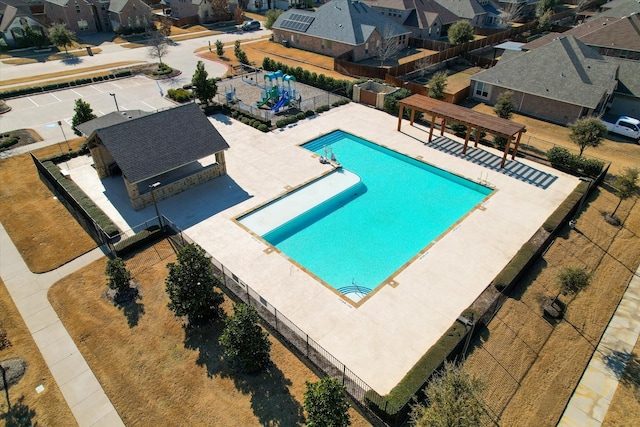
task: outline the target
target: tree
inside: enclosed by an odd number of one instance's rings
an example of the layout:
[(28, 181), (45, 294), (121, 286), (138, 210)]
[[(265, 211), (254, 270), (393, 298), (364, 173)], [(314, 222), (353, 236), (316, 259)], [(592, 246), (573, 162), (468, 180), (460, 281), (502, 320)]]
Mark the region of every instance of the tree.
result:
[(219, 40), (216, 40), (215, 44), (216, 50), (216, 52), (219, 57), (223, 56), (224, 52), (224, 43)]
[(242, 49), (241, 48), (241, 43), (239, 39), (236, 39), (234, 43), (234, 55), (237, 57), (239, 53)]
[(149, 50), (148, 55), (152, 58), (158, 59), (159, 64), (163, 66), (162, 57), (167, 54), (169, 46), (166, 38), (159, 32), (153, 32), (147, 42), (148, 48)]
[(580, 147), (580, 151), (579, 156), (581, 156), (587, 147), (598, 147), (607, 131), (606, 126), (602, 123), (598, 117), (587, 117), (578, 120), (569, 126), (571, 131), (569, 138)]
[(249, 63), (248, 58), (245, 52), (242, 50), (240, 40), (236, 40), (234, 44), (234, 54), (238, 61), (242, 64), (247, 64)]
[(460, 20), (455, 23), (449, 28), (448, 33), (448, 39), (450, 44), (457, 45), (461, 44), (474, 40), (474, 35), (473, 28), (469, 22), (465, 20)]
[(399, 37), (395, 34), (393, 30), (389, 25), (385, 25), (382, 31), (378, 40), (376, 50), (376, 54), (380, 59), (381, 63), (380, 66), (384, 66), (386, 60), (393, 57), (400, 52), (403, 48), (403, 46), (400, 42)]
[(412, 408), (411, 417), (413, 424), (418, 427), (447, 427), (451, 426), (462, 427), (482, 426), (485, 415), (483, 407), (477, 397), (484, 388), (484, 383), (480, 380), (471, 376), (463, 367), (451, 362), (445, 362), (444, 368), (433, 376), (426, 387), (425, 392), (429, 406), (418, 404)]
[(235, 9), (233, 17), (234, 21), (238, 24), (242, 23), (243, 22), (245, 17), (244, 8), (242, 8), (239, 4)]
[(210, 104), (217, 92), (216, 78), (208, 78), (208, 72), (205, 70), (203, 61), (198, 61), (195, 72), (192, 77), (191, 83), (195, 97), (202, 103)]
[(552, 13), (551, 11), (547, 11), (539, 18), (538, 23), (538, 28), (542, 31), (547, 31), (551, 30), (552, 23), (551, 20)]
[(307, 421), (306, 425), (310, 427), (342, 427), (351, 425), (350, 418), (348, 413), (349, 405), (346, 399), (346, 394), (345, 387), (336, 379), (329, 377), (324, 377), (319, 381), (314, 383), (306, 382), (307, 389), (304, 393), (304, 407), (307, 413)]
[(224, 355), (230, 359), (238, 362), (243, 370), (247, 372), (255, 372), (267, 366), (270, 360), (270, 351), (271, 343), (268, 338), (268, 333), (262, 329), (258, 322), (259, 320), (258, 313), (254, 307), (242, 303), (234, 306), (234, 314), (226, 320), (224, 330), (220, 338), (220, 343), (224, 348)]
[(615, 214), (619, 207), (622, 201), (630, 197), (638, 191), (638, 183), (637, 183), (640, 172), (639, 168), (632, 168), (624, 167), (621, 174), (615, 180), (616, 192), (619, 198), (617, 206), (611, 214), (611, 217), (615, 217)]
[(230, 19), (232, 15), (231, 14), (228, 3), (228, 0), (213, 0), (211, 5), (212, 9), (212, 13), (214, 21), (226, 21)]
[(172, 27), (172, 22), (170, 18), (168, 18), (162, 17), (164, 18), (160, 18), (159, 23), (160, 25), (158, 30), (161, 35), (166, 38), (170, 36), (171, 35)]
[(514, 107), (512, 103), (512, 91), (504, 91), (498, 98), (496, 103), (493, 108), (494, 113), (499, 117), (505, 119), (510, 119), (513, 115)]
[(30, 26), (26, 21), (22, 27), (24, 36), (28, 46), (34, 46), (39, 48), (43, 46), (47, 41), (40, 27), (34, 28)]
[(49, 29), (49, 38), (51, 42), (55, 45), (59, 47), (61, 46), (65, 49), (65, 53), (68, 54), (67, 47), (72, 47), (75, 40), (75, 36), (73, 32), (66, 28), (66, 24), (53, 24)]
[(557, 277), (559, 288), (559, 292), (555, 299), (561, 294), (565, 296), (570, 295), (576, 295), (590, 285), (591, 277), (583, 268), (567, 266), (562, 268), (558, 273)]
[(72, 130), (76, 135), (80, 136), (83, 134), (77, 128), (77, 126), (90, 120), (97, 118), (92, 109), (89, 103), (85, 102), (81, 99), (76, 99), (74, 110), (75, 114), (72, 119)]
[(540, 0), (537, 5), (536, 8), (536, 15), (537, 17), (541, 17), (548, 11), (553, 12), (554, 8), (556, 4), (556, 0)]
[(524, 17), (524, 8), (526, 4), (524, 1), (519, 3), (509, 3), (504, 6), (500, 12), (498, 19), (502, 25), (507, 26), (514, 22), (517, 22)]
[(444, 92), (447, 85), (447, 71), (442, 71), (434, 74), (428, 83), (428, 97), (436, 99), (444, 99)]
[(186, 317), (189, 325), (203, 324), (221, 316), (220, 306), (224, 300), (223, 295), (213, 289), (218, 282), (213, 273), (212, 265), (205, 252), (202, 248), (194, 244), (190, 244), (181, 249), (177, 255), (177, 263), (168, 263), (169, 273), (165, 281), (167, 293), (170, 299), (168, 306), (178, 317)]
[(284, 11), (285, 10), (279, 9), (271, 9), (266, 12), (266, 17), (265, 28), (267, 29), (271, 29), (274, 23), (277, 19)]
[(126, 268), (125, 262), (121, 258), (117, 257), (115, 259), (108, 259), (105, 271), (107, 278), (107, 286), (118, 293), (123, 293), (129, 290), (130, 286), (131, 274)]

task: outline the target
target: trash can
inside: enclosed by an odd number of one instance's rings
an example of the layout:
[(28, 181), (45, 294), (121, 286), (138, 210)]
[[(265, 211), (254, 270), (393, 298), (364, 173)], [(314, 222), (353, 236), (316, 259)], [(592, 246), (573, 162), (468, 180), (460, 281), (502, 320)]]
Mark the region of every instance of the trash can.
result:
[(287, 40), (283, 40), (282, 43), (283, 46), (288, 48), (289, 46), (289, 41)]

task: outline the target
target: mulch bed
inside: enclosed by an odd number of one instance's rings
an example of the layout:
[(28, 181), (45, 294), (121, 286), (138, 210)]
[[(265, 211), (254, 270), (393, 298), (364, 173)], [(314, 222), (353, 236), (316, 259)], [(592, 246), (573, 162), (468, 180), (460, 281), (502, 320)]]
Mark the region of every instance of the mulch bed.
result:
[(10, 138), (17, 136), (18, 138), (18, 142), (10, 147), (5, 148), (0, 151), (5, 151), (35, 143), (43, 140), (37, 132), (32, 129), (20, 129), (0, 134), (0, 144)]

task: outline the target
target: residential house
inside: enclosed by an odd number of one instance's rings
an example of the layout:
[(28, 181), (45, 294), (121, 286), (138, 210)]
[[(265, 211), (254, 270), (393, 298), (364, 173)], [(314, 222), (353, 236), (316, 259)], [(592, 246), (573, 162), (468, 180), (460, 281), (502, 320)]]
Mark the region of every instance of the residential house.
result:
[(461, 19), (468, 20), (473, 27), (483, 27), (496, 25), (498, 22), (499, 9), (498, 11), (489, 0), (433, 0), (435, 1)]
[(25, 43), (25, 27), (29, 27), (38, 32), (44, 36), (45, 34), (44, 30), (39, 22), (35, 20), (28, 5), (22, 1), (18, 0), (0, 0), (0, 39), (4, 40), (7, 46), (12, 47), (20, 46)]
[(614, 17), (619, 18), (640, 12), (640, 1), (636, 0), (612, 0), (601, 5), (600, 8), (603, 12), (596, 16), (599, 17)]
[(615, 115), (625, 115), (637, 118), (640, 118), (640, 61), (636, 61), (625, 59), (611, 58), (607, 60), (619, 64), (618, 79), (618, 85), (616, 89), (612, 100), (608, 107), (608, 112)]
[(225, 150), (229, 148), (228, 144), (196, 104), (191, 103), (154, 113), (131, 111), (115, 112), (81, 124), (77, 127), (87, 138), (95, 168), (100, 178), (122, 175), (131, 204), (137, 211), (153, 203), (154, 198), (158, 200), (163, 199), (215, 178), (226, 174)]
[(448, 29), (454, 23), (461, 19), (434, 0), (363, 0), (363, 2), (383, 15), (388, 17), (405, 28), (411, 31), (411, 37), (429, 39), (439, 39), (447, 36)]
[[(602, 16), (592, 19), (563, 33), (562, 36), (572, 36), (597, 50), (602, 55), (636, 60), (640, 60), (640, 12), (635, 13), (621, 18)], [(532, 50), (544, 45), (559, 37), (561, 33), (550, 33), (523, 46), (522, 50)]]
[(494, 67), (471, 76), (471, 86), (470, 93), (472, 98), (491, 104), (495, 103), (500, 95), (506, 91), (512, 91), (512, 102), (517, 112), (564, 124), (570, 123), (581, 117), (603, 113), (611, 100), (618, 81), (619, 64), (608, 59), (572, 36), (563, 36), (537, 49), (526, 52), (506, 51), (501, 60)]
[(109, 20), (108, 14), (109, 0), (45, 0), (44, 8), (44, 12), (47, 22), (58, 24), (66, 24), (67, 28), (72, 31), (79, 34), (83, 34), (108, 31), (112, 28), (105, 28), (103, 24)]
[(212, 0), (162, 0), (160, 3), (163, 7), (164, 12), (173, 19), (178, 21), (182, 24), (192, 24), (212, 22), (214, 19), (212, 4)]
[(111, 0), (108, 9), (108, 17), (105, 21), (105, 29), (111, 28), (115, 30), (122, 27), (136, 28), (148, 26), (151, 13), (151, 7), (141, 0)]
[(288, 45), (334, 57), (350, 53), (352, 61), (357, 61), (378, 56), (381, 50), (390, 47), (398, 51), (408, 46), (409, 31), (393, 20), (381, 14), (362, 2), (346, 0), (334, 0), (319, 7), (316, 11), (291, 9), (283, 13), (275, 22), (272, 27), (274, 41), (288, 44)]

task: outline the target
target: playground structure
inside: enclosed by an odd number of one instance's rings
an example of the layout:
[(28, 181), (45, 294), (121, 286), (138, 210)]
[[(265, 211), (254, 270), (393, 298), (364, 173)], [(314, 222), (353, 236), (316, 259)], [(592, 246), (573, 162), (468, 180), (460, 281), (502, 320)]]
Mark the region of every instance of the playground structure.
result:
[(283, 108), (293, 103), (299, 103), (302, 99), (298, 99), (296, 86), (297, 82), (295, 76), (284, 74), (279, 70), (275, 72), (264, 74), (264, 85), (262, 88), (262, 100), (257, 102), (257, 106), (260, 107), (267, 105), (271, 111), (278, 112)]
[(233, 86), (225, 86), (225, 96), (226, 102), (231, 103), (233, 103), (237, 101), (236, 92), (236, 88)]

